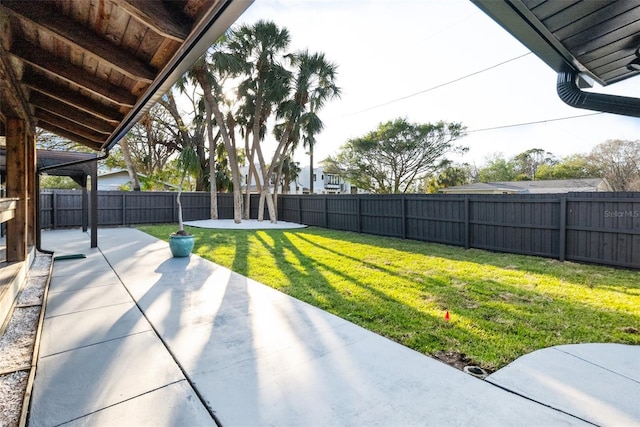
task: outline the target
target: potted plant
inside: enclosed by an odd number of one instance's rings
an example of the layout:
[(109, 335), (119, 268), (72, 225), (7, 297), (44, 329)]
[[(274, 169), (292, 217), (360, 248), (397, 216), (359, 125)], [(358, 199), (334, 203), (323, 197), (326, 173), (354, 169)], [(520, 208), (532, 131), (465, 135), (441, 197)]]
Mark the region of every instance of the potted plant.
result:
[(181, 199), (181, 195), (184, 181), (187, 173), (194, 171), (198, 164), (199, 160), (195, 151), (192, 147), (185, 147), (180, 154), (177, 165), (181, 175), (177, 193), (178, 219), (178, 230), (170, 235), (169, 240), (169, 244), (171, 252), (174, 257), (189, 257), (194, 246), (195, 240), (194, 236), (184, 230), (182, 210)]

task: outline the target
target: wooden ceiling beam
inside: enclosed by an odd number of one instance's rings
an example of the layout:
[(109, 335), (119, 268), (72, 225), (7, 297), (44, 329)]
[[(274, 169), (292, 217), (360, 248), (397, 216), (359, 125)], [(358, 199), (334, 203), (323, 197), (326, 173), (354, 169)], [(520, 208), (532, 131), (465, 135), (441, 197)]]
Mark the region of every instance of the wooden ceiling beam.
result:
[(54, 114), (64, 117), (90, 129), (103, 133), (112, 133), (115, 128), (112, 124), (93, 115), (77, 109), (65, 103), (38, 92), (34, 91), (30, 97), (29, 102), (36, 107)]
[(86, 146), (96, 151), (100, 151), (102, 147), (102, 143), (97, 143), (91, 140), (82, 137), (76, 134), (71, 133), (66, 130), (59, 127), (43, 121), (44, 122), (37, 123), (39, 127), (69, 140)]
[(117, 3), (134, 18), (143, 24), (150, 27), (161, 36), (183, 43), (186, 39), (193, 25), (193, 21), (184, 14), (177, 14), (173, 11), (167, 8), (164, 2), (160, 1), (151, 2), (147, 0), (121, 0)]
[(61, 19), (59, 10), (49, 4), (51, 2), (25, 2), (4, 0), (1, 7), (18, 18), (29, 21), (34, 25), (50, 32), (71, 46), (79, 49), (109, 64), (123, 74), (135, 80), (142, 81), (150, 84), (156, 76), (156, 70), (136, 57), (95, 34), (95, 33), (73, 21), (71, 18)]
[(40, 48), (24, 41), (16, 41), (11, 48), (11, 54), (46, 73), (55, 75), (68, 82), (79, 86), (94, 94), (119, 105), (128, 107), (132, 107), (135, 103), (137, 99), (135, 95), (117, 86), (105, 81), (99, 81), (96, 76), (88, 73), (79, 67), (75, 67), (64, 62)]
[(123, 120), (124, 115), (115, 109), (86, 97), (76, 92), (69, 90), (69, 88), (35, 75), (28, 73), (23, 75), (22, 84), (32, 89), (45, 94), (58, 100), (66, 103), (76, 108), (92, 114), (104, 119), (115, 123)]
[[(2, 90), (0, 93), (3, 103), (0, 107), (0, 112), (7, 116), (18, 116), (26, 121), (30, 130), (35, 133), (35, 126), (30, 108), (25, 95), (13, 68), (10, 59), (1, 43), (0, 44), (0, 76), (7, 86), (6, 90)], [(6, 111), (7, 104), (10, 104), (13, 111)], [(4, 96), (8, 93), (11, 96)]]
[(108, 135), (108, 134), (99, 133), (95, 131), (82, 126), (77, 123), (41, 109), (36, 109), (34, 115), (38, 120), (38, 124), (45, 122), (56, 126), (67, 131), (97, 143), (101, 143), (105, 141)]

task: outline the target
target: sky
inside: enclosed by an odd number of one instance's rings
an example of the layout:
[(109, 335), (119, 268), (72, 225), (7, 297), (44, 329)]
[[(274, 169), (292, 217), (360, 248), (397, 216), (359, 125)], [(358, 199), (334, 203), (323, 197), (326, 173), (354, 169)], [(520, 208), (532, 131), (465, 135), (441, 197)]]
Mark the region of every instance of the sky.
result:
[[(251, 24), (261, 19), (273, 21), (290, 32), (292, 50), (306, 49), (322, 52), (338, 66), (337, 84), (342, 90), (341, 98), (330, 102), (319, 114), (326, 127), (317, 137), (314, 153), (316, 161), (336, 154), (347, 140), (365, 135), (381, 123), (401, 117), (417, 123), (460, 122), (467, 127), (467, 135), (457, 142), (470, 150), (461, 157), (450, 156), (453, 161), (474, 164), (479, 167), (498, 152), (508, 158), (531, 148), (541, 148), (559, 157), (577, 153), (587, 153), (596, 145), (610, 139), (640, 139), (640, 119), (591, 112), (566, 105), (558, 97), (556, 91), (556, 73), (468, 0), (256, 0), (236, 23)], [(595, 86), (593, 91), (640, 97), (638, 77), (604, 88)], [(491, 130), (486, 129), (530, 122), (544, 123)], [(301, 149), (296, 155), (302, 166), (309, 162)], [(488, 68), (492, 68), (444, 86), (436, 87)], [(554, 119), (583, 115), (589, 116), (565, 120)]]

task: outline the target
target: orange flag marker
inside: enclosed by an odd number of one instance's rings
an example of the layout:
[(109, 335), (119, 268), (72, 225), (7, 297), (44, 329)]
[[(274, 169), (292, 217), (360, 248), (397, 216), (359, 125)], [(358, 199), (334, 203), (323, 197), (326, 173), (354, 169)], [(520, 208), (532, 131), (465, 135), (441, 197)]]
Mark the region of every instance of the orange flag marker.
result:
[(451, 321), (450, 320), (450, 315), (449, 311), (446, 311), (446, 313), (444, 317), (444, 320), (447, 322)]

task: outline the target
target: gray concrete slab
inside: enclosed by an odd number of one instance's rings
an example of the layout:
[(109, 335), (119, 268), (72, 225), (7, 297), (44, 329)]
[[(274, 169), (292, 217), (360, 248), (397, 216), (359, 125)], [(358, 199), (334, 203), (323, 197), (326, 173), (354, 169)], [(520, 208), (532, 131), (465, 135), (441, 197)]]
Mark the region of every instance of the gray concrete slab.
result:
[(215, 427), (215, 422), (204, 408), (187, 381), (183, 380), (166, 386), (154, 391), (101, 410), (66, 424), (65, 427), (103, 427), (126, 426), (144, 427), (171, 426), (181, 427), (194, 426), (204, 427), (208, 426)]
[(54, 426), (71, 421), (95, 412), (140, 396), (184, 379), (183, 375), (157, 337), (153, 332), (144, 332), (116, 339), (45, 357), (40, 358), (33, 388), (31, 411), (29, 425), (34, 426)]
[(580, 344), (554, 347), (533, 352), (518, 359), (507, 366), (487, 377), (487, 382), (494, 384), (540, 403), (574, 415), (591, 423), (603, 426), (640, 426), (640, 383), (637, 379), (640, 368), (640, 346), (628, 346), (613, 344)]
[(90, 269), (70, 275), (52, 275), (49, 291), (54, 292), (69, 291), (94, 287), (98, 287), (108, 285), (122, 285), (116, 274), (111, 269), (104, 271), (94, 271)]
[(610, 371), (640, 383), (640, 346), (633, 346), (620, 344), (606, 343), (589, 343), (591, 344), (569, 345), (563, 345), (554, 347), (557, 351), (562, 351), (584, 360), (596, 366)]
[(94, 256), (76, 259), (56, 260), (54, 261), (53, 272), (53, 276), (66, 276), (80, 274), (88, 270), (96, 272), (101, 272), (110, 271), (111, 267), (99, 253)]
[(43, 327), (46, 332), (42, 337), (40, 347), (40, 353), (42, 357), (70, 350), (151, 330), (150, 326), (133, 302), (120, 304), (45, 318)]
[[(563, 425), (583, 425), (580, 420), (512, 394), (258, 283), (207, 262), (196, 256), (179, 260), (171, 258), (166, 244), (136, 231), (111, 229), (99, 233), (100, 246), (107, 259), (199, 391), (225, 425)], [(122, 250), (124, 245), (135, 257)]]
[(82, 311), (89, 310), (96, 308), (132, 302), (131, 297), (122, 286), (112, 286), (106, 285), (104, 286), (60, 292), (50, 292), (45, 313), (45, 318)]

